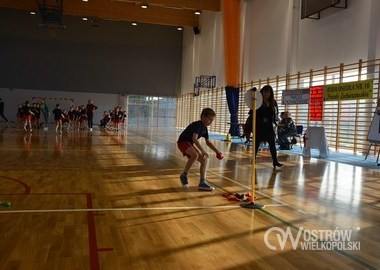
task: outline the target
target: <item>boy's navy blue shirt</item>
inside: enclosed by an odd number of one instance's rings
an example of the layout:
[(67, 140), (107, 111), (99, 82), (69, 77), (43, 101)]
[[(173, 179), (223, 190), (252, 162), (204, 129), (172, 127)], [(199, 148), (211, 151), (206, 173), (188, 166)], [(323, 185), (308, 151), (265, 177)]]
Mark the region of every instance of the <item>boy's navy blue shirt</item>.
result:
[(204, 125), (201, 120), (199, 120), (190, 124), (181, 134), (177, 142), (182, 142), (186, 141), (192, 144), (194, 144), (193, 140), (192, 138), (194, 133), (198, 134), (198, 139), (202, 137), (206, 138), (204, 139), (209, 139), (208, 131), (207, 126)]

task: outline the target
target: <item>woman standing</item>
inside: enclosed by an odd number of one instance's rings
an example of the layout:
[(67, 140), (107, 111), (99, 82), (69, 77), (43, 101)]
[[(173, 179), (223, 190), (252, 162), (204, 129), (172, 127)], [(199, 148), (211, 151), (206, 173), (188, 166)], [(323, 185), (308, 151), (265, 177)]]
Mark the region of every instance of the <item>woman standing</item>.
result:
[(94, 105), (91, 99), (87, 101), (89, 102), (88, 103), (86, 107), (86, 112), (87, 116), (88, 126), (89, 130), (92, 131), (93, 125), (93, 111), (97, 109), (97, 106)]
[(273, 88), (269, 85), (265, 85), (260, 91), (263, 97), (262, 106), (256, 110), (256, 136), (255, 145), (256, 147), (255, 152), (256, 156), (261, 142), (268, 142), (270, 151), (272, 157), (273, 163), (274, 168), (283, 166), (283, 164), (279, 163), (277, 157), (277, 153), (275, 143), (275, 136), (274, 125), (276, 125), (276, 121), (278, 113), (278, 108), (277, 103), (274, 98)]

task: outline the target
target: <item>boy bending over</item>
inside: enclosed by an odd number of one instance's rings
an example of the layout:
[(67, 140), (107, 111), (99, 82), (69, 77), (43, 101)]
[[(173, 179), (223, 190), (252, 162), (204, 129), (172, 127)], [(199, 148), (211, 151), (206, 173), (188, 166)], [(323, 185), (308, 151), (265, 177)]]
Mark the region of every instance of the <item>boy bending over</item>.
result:
[(215, 152), (218, 159), (223, 159), (223, 154), (213, 145), (209, 139), (208, 131), (207, 127), (211, 125), (214, 120), (216, 113), (210, 108), (206, 108), (202, 110), (201, 116), (201, 120), (196, 121), (192, 123), (181, 133), (177, 142), (178, 147), (183, 154), (183, 155), (188, 157), (188, 160), (183, 171), (180, 176), (181, 184), (182, 182), (183, 187), (188, 188), (189, 187), (188, 180), (188, 172), (196, 160), (200, 163), (200, 181), (198, 186), (198, 190), (207, 191), (213, 191), (215, 188), (209, 184), (206, 179), (206, 171), (209, 154), (204, 150), (199, 141), (200, 137), (204, 137), (206, 141), (206, 145), (212, 149)]

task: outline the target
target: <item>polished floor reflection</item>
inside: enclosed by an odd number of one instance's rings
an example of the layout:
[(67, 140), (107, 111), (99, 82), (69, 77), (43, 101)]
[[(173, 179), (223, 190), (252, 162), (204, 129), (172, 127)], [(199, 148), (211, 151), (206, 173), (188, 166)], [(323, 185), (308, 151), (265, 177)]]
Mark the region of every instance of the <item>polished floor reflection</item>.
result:
[[(258, 154), (256, 169), (256, 202), (266, 205), (263, 210), (253, 210), (240, 207), (239, 202), (226, 200), (224, 193), (246, 193), (251, 191), (251, 149), (241, 145), (218, 141), (213, 143), (225, 153), (225, 160), (219, 161), (211, 154), (207, 177), (216, 188), (214, 192), (199, 192), (196, 187), (198, 180), (198, 164), (189, 173), (190, 188), (186, 191), (182, 188), (178, 177), (186, 161), (176, 147), (178, 134), (175, 130), (133, 128), (120, 132), (86, 131), (57, 135), (53, 130), (28, 133), (10, 127), (0, 126), (0, 201), (10, 201), (14, 205), (10, 208), (0, 208), (0, 224), (2, 239), (0, 258), (1, 269), (206, 269), (380, 269), (380, 236), (378, 228), (380, 221), (380, 171), (293, 155), (280, 154), (279, 159), (285, 166), (274, 171), (269, 152), (263, 151)], [(305, 249), (302, 243), (306, 239), (316, 244)], [(349, 238), (341, 239), (342, 233), (349, 233)], [(325, 242), (324, 250), (315, 250)], [(295, 240), (300, 231), (301, 239)]]

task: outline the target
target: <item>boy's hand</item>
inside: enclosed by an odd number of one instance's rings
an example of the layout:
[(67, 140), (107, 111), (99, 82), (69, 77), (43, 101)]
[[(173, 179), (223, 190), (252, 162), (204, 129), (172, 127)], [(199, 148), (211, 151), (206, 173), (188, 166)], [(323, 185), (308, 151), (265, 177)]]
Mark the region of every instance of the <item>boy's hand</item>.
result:
[(205, 158), (209, 158), (209, 154), (206, 152), (202, 152), (202, 154)]
[(216, 154), (217, 159), (222, 160), (224, 157), (223, 153), (219, 152)]

